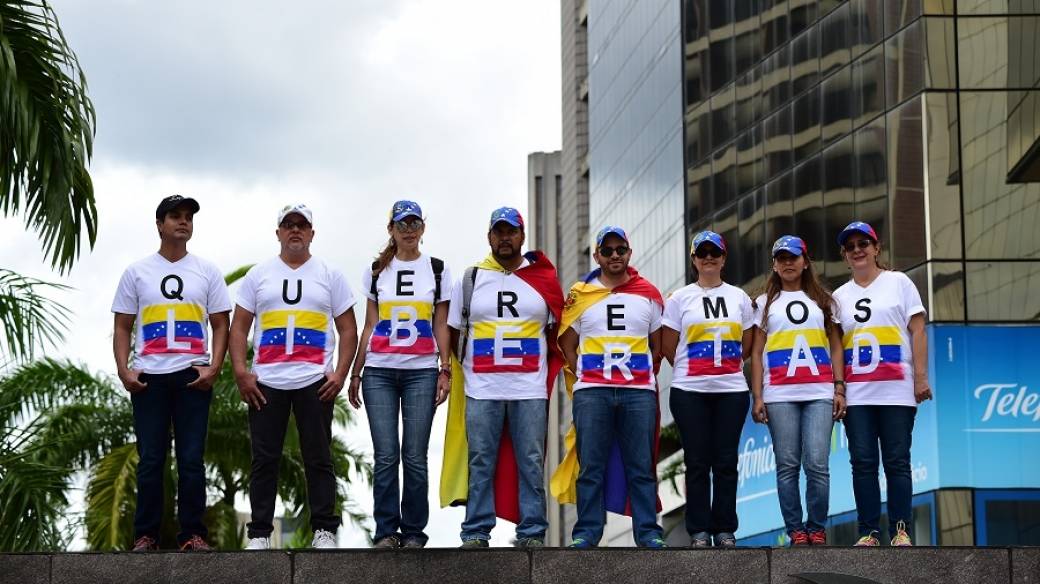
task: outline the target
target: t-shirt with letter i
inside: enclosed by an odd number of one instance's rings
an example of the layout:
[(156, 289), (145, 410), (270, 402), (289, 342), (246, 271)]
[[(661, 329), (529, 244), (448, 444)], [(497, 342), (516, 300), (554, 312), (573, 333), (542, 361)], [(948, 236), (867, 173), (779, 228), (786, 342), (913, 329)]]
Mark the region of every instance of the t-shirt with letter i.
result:
[[(762, 355), (763, 369), (763, 399), (765, 403), (806, 401), (821, 399), (832, 399), (834, 394), (832, 365), (830, 355), (830, 344), (825, 328), (823, 310), (803, 291), (781, 291), (768, 306), (768, 318), (763, 319), (767, 296), (763, 294), (756, 299), (757, 305), (755, 323), (761, 326), (767, 336)], [(836, 323), (836, 314), (832, 313), (832, 319)]]
[[(438, 349), (433, 331), (434, 301), (436, 282), (430, 257), (422, 256), (416, 260), (404, 261), (395, 258), (378, 274), (376, 284), (378, 295), (371, 294), (372, 267), (366, 267), (362, 277), (363, 294), (370, 300), (378, 302), (378, 320), (370, 338), (365, 362), (366, 366), (404, 369), (436, 368), (438, 364)], [(451, 291), (451, 277), (446, 265), (441, 274), (439, 302), (448, 302)]]
[(848, 406), (863, 405), (892, 405), (915, 406), (911, 348), (908, 327), (911, 317), (925, 312), (918, 290), (907, 276), (901, 272), (884, 270), (869, 285), (863, 288), (851, 280), (837, 289), (833, 295), (839, 306), (839, 317), (842, 326)]
[(579, 338), (577, 368), (577, 380), (573, 387), (574, 391), (591, 387), (615, 386), (637, 389), (655, 389), (652, 354), (649, 344), (649, 335), (661, 327), (662, 309), (659, 304), (644, 296), (627, 293), (614, 293), (587, 308), (571, 326)]
[(214, 264), (190, 254), (172, 263), (157, 252), (130, 265), (124, 272), (119, 282), (112, 306), (112, 313), (135, 315), (136, 329), (134, 347), (133, 368), (151, 374), (165, 374), (186, 369), (194, 363), (210, 362), (208, 315), (230, 311), (232, 307), (223, 276)]
[(707, 289), (694, 283), (675, 291), (666, 301), (662, 324), (680, 333), (674, 363), (672, 386), (686, 391), (709, 392), (732, 392), (749, 391), (742, 369), (742, 333), (754, 326), (754, 313), (751, 301), (747, 294), (739, 288), (726, 283)]
[(331, 268), (320, 259), (313, 257), (296, 269), (292, 269), (279, 256), (252, 267), (241, 282), (236, 301), (239, 306), (255, 315), (253, 370), (260, 383), (275, 389), (299, 389), (314, 383), (333, 369), (333, 352), (336, 345), (335, 318), (343, 314), (353, 306), (355, 298), (341, 271)]
[[(462, 363), (467, 396), (476, 399), (513, 400), (528, 399), (547, 399), (547, 347), (545, 329), (551, 317), (544, 299), (536, 290), (512, 272), (506, 273), (478, 268), (472, 294), (470, 309), (470, 327), (465, 356)], [(448, 322), (449, 326), (461, 330), (463, 323), (462, 312), (463, 282), (460, 278), (453, 287)], [(525, 259), (522, 267), (530, 264)]]

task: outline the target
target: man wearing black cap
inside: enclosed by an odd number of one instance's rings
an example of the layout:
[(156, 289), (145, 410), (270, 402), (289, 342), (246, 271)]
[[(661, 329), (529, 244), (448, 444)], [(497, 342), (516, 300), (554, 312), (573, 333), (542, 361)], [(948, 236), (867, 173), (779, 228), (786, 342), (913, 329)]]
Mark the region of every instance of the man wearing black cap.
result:
[[(193, 217), (200, 205), (193, 199), (174, 194), (162, 200), (156, 210), (156, 225), (160, 239), (160, 251), (130, 265), (122, 275), (112, 306), (114, 317), (113, 349), (120, 381), (131, 395), (138, 457), (134, 551), (157, 550), (163, 505), (163, 477), (172, 423), (178, 478), (178, 544), (182, 550), (207, 550), (207, 531), (202, 521), (206, 498), (203, 458), (212, 385), (222, 366), (227, 347), (231, 304), (222, 274), (214, 264), (187, 253), (187, 243), (193, 234)], [(208, 349), (208, 327), (212, 327), (212, 359)], [(131, 363), (131, 338), (134, 344)]]

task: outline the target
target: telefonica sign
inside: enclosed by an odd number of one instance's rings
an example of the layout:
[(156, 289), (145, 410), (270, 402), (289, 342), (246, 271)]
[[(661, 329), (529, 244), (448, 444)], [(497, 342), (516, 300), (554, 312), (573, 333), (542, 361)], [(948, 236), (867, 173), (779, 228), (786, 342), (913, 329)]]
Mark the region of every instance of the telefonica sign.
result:
[[(978, 386), (973, 393), (975, 400), (984, 405), (980, 423), (993, 422), (994, 427), (967, 428), (966, 431), (975, 432), (1040, 432), (1040, 393), (1030, 391), (1027, 386), (1014, 383), (991, 383)], [(1014, 424), (1031, 422), (1032, 426), (1021, 427)]]

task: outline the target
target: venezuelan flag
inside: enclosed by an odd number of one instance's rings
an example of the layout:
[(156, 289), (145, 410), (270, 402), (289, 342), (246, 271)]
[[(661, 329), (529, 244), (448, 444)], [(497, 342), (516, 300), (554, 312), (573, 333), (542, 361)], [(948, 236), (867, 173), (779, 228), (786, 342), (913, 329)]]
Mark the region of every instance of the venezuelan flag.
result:
[[(651, 383), (650, 378), (651, 367), (647, 337), (589, 337), (584, 340), (581, 348), (582, 382), (616, 385), (647, 385)], [(623, 363), (617, 363), (617, 359), (627, 353), (630, 357)], [(611, 367), (606, 368), (608, 353), (609, 352)]]
[(544, 325), (536, 321), (493, 321), (473, 323), (473, 372), (481, 373), (535, 372), (539, 370), (540, 342)]
[[(691, 325), (687, 330), (686, 338), (689, 375), (718, 375), (739, 372), (742, 368), (741, 341), (742, 333), (741, 324), (734, 322), (713, 322)], [(716, 351), (721, 357), (716, 365)]]
[(260, 327), (261, 331), (256, 360), (256, 364), (285, 363), (307, 363), (324, 364), (324, 356), (329, 319), (327, 315), (318, 312), (297, 310), (276, 310), (263, 313), (260, 317)]
[(379, 319), (372, 334), (370, 345), (372, 351), (382, 353), (411, 354), (430, 354), (436, 351), (432, 326), (432, 305), (427, 302), (395, 301), (379, 301)]
[(205, 312), (200, 305), (186, 303), (173, 303), (146, 306), (141, 312), (141, 333), (143, 341), (142, 355), (179, 353), (192, 354), (205, 354), (204, 330)]
[[(857, 328), (844, 334), (843, 343), (847, 382), (887, 381), (904, 379), (904, 371), (902, 365), (902, 346), (903, 336), (898, 326), (875, 326)], [(853, 367), (854, 348), (858, 351), (857, 367)]]
[(771, 385), (779, 385), (823, 382), (829, 384), (832, 380), (832, 366), (828, 348), (829, 344), (825, 332), (820, 329), (802, 329), (776, 332), (768, 336), (766, 346), (766, 357)]

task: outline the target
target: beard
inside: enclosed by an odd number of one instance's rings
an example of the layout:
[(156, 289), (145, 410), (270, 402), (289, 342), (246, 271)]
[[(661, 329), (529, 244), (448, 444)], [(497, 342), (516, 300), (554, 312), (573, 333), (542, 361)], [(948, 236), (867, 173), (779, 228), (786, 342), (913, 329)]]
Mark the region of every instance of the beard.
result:
[(492, 254), (496, 259), (503, 260), (513, 260), (519, 253), (519, 249), (509, 244), (497, 246), (492, 250)]

